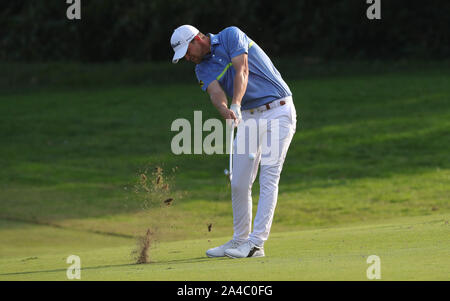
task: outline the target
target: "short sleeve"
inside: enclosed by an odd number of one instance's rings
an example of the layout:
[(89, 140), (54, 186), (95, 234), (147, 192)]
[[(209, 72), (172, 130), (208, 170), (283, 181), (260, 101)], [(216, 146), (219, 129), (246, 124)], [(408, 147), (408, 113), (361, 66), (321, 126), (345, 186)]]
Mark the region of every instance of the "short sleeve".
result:
[(244, 53), (248, 53), (249, 39), (245, 33), (241, 31), (238, 27), (232, 27), (226, 28), (223, 36), (223, 42), (226, 49), (231, 58), (233, 58)]
[(203, 66), (197, 65), (195, 69), (195, 71), (197, 78), (199, 84), (202, 90), (206, 92), (207, 89), (210, 84), (216, 79), (213, 74), (215, 73), (211, 72), (208, 72)]

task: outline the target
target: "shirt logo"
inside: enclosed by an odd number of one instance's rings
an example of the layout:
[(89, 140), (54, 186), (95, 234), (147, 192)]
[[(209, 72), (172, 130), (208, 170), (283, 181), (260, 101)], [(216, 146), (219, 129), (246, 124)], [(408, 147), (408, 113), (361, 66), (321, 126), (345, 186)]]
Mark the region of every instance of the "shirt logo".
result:
[(204, 84), (204, 83), (201, 79), (199, 82), (200, 87), (203, 88)]

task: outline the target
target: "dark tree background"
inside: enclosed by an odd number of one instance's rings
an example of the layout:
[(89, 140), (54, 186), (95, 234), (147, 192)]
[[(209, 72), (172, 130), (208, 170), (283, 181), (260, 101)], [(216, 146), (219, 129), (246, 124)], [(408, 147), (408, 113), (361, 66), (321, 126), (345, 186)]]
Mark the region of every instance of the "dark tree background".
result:
[(192, 24), (205, 33), (216, 33), (228, 26), (237, 25), (273, 56), (288, 56), (317, 57), (331, 59), (411, 58), (430, 59), (441, 59), (450, 57), (450, 0), (381, 0), (382, 20), (368, 20), (365, 13), (369, 5), (365, 0), (285, 0), (274, 1), (260, 0), (81, 0), (81, 20), (68, 20), (66, 16), (67, 0), (0, 0), (0, 61), (81, 61), (85, 62), (170, 60), (172, 53), (169, 43), (170, 34), (179, 25)]

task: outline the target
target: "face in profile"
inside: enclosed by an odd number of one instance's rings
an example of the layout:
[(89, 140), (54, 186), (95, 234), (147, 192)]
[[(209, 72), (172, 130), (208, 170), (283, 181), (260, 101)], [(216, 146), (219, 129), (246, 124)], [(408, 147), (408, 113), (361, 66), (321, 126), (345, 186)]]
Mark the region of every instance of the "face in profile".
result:
[(188, 61), (190, 61), (196, 64), (197, 64), (201, 63), (203, 56), (203, 42), (197, 35), (189, 44), (187, 52), (184, 58)]

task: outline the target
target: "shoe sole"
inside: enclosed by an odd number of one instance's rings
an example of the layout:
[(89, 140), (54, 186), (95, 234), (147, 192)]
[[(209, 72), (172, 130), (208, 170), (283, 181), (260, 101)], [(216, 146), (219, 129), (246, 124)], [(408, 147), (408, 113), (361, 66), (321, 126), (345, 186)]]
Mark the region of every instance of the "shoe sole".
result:
[(229, 254), (225, 254), (226, 257), (234, 259), (245, 258), (258, 258), (265, 257), (265, 254), (258, 255), (254, 255), (249, 257), (239, 257), (233, 256)]
[(221, 256), (215, 256), (207, 254), (206, 255), (207, 257), (212, 258), (216, 258), (227, 257), (225, 255)]

